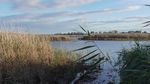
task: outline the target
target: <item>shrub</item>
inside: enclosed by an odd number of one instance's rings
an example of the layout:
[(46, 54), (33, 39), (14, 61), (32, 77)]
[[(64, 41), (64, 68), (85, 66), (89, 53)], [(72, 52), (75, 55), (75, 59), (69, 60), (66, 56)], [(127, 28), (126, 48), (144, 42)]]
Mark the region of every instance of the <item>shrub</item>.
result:
[(143, 84), (141, 83), (146, 84), (150, 84), (150, 69), (149, 71), (150, 67), (149, 68), (150, 64), (150, 50), (149, 46), (145, 46), (141, 45), (138, 43), (137, 42), (136, 46), (131, 49), (124, 49), (120, 52), (119, 57), (118, 65), (120, 66), (120, 70), (121, 84)]

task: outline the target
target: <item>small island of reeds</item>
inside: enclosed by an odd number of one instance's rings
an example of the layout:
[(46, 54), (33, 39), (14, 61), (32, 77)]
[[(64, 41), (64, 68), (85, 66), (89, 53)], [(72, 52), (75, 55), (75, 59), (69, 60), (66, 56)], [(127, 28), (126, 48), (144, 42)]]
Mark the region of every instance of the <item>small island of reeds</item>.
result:
[(102, 33), (100, 34), (95, 34), (88, 36), (84, 36), (81, 38), (78, 39), (83, 40), (105, 40), (109, 41), (110, 40), (121, 41), (136, 40), (150, 40), (150, 34), (148, 33)]

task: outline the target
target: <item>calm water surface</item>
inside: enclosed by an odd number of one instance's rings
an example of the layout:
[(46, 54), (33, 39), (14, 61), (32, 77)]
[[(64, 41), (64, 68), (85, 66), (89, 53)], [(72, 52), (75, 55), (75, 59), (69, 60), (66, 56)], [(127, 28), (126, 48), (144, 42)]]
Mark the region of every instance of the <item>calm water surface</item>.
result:
[[(118, 53), (121, 49), (126, 48), (130, 49), (132, 47), (136, 44), (135, 43), (134, 41), (95, 41), (95, 42), (98, 46), (103, 52), (103, 53), (108, 55), (112, 58), (110, 59), (113, 59), (113, 63), (114, 65), (117, 60), (118, 54)], [(97, 79), (97, 80), (94, 81), (93, 84), (107, 84), (109, 80), (110, 81), (119, 80), (119, 78), (118, 73), (114, 72), (113, 73), (113, 69), (110, 64), (106, 62), (107, 63), (105, 63), (102, 65), (101, 65), (103, 69), (103, 70), (99, 75)], [(51, 43), (54, 48), (60, 48), (68, 50), (66, 51), (71, 51), (77, 49), (81, 47), (83, 47), (87, 45), (91, 45), (94, 43), (87, 41), (82, 41), (77, 40), (73, 41), (54, 41)], [(150, 42), (146, 41), (143, 41), (139, 43), (146, 44), (150, 43)], [(93, 83), (88, 83), (91, 84)], [(84, 53), (83, 51), (82, 53)]]

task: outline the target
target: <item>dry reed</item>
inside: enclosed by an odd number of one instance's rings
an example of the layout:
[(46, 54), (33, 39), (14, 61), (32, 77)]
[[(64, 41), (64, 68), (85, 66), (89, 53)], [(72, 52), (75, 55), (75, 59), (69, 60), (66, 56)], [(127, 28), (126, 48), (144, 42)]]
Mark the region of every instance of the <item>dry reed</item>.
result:
[(70, 82), (78, 71), (82, 65), (80, 65), (74, 62), (76, 56), (70, 53), (65, 53), (65, 51), (61, 50), (55, 50), (51, 47), (50, 43), (47, 39), (43, 38), (40, 37), (36, 35), (22, 34), (12, 33), (0, 32), (0, 84), (53, 84), (57, 83), (60, 84), (64, 84)]

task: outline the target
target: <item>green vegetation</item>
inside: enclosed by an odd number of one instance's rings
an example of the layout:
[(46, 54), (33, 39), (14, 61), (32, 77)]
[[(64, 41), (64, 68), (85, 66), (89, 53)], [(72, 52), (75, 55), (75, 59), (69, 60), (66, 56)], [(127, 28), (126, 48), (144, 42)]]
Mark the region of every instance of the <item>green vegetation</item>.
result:
[(118, 61), (117, 65), (119, 65), (120, 69), (121, 84), (150, 84), (150, 69), (149, 71), (150, 67), (150, 47), (148, 46), (141, 45), (138, 43), (136, 43), (136, 46), (130, 49), (124, 49), (120, 52)]
[(85, 67), (87, 66), (80, 62), (75, 61), (77, 60), (77, 55), (76, 55), (72, 53), (68, 53), (63, 50), (54, 50), (51, 46), (49, 42), (49, 40), (40, 37), (36, 35), (21, 34), (7, 33), (2, 33), (1, 31), (0, 36), (0, 84), (67, 84), (73, 80), (78, 72), (83, 72)]
[(89, 36), (84, 36), (81, 38), (79, 39), (84, 40), (122, 40), (120, 41), (125, 40), (150, 40), (150, 34), (148, 33), (103, 33), (101, 34), (96, 34)]
[[(150, 45), (142, 45), (137, 42), (136, 41), (136, 45), (133, 48), (129, 49), (124, 49), (120, 52), (117, 65), (119, 65), (120, 69), (121, 84), (150, 84)], [(150, 21), (147, 21), (143, 23), (144, 25), (144, 27), (150, 26)], [(150, 6), (150, 5), (146, 5), (146, 6)], [(148, 36), (149, 38), (149, 35)]]
[[(137, 42), (136, 41), (136, 45), (133, 48), (129, 49), (124, 49), (120, 52), (117, 65), (119, 65), (120, 69), (121, 84), (150, 84), (150, 45), (142, 45)], [(143, 23), (144, 25), (144, 27), (146, 27), (150, 26), (150, 21), (147, 21)], [(146, 5), (146, 6), (150, 6), (150, 5)], [(149, 38), (149, 35), (148, 36)]]

